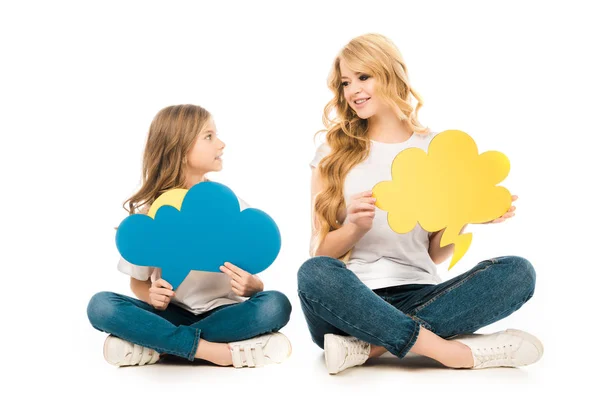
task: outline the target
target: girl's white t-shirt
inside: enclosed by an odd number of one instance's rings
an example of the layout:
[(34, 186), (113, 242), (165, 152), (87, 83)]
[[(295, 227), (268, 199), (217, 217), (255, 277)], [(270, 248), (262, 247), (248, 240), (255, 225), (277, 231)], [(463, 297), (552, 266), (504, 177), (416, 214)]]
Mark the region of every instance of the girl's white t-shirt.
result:
[[(198, 315), (223, 305), (244, 302), (245, 298), (235, 295), (232, 290), (229, 276), (220, 272), (191, 271), (188, 275), (176, 290), (171, 302), (192, 313)], [(160, 268), (139, 266), (130, 263), (121, 257), (118, 263), (118, 270), (138, 280), (145, 281), (151, 278), (152, 282), (160, 278)], [(238, 198), (240, 205), (240, 211), (250, 207), (242, 199)]]
[[(347, 266), (368, 288), (375, 289), (408, 284), (436, 284), (443, 282), (437, 273), (437, 269), (428, 252), (430, 235), (417, 224), (413, 230), (405, 234), (398, 234), (391, 229), (387, 220), (388, 213), (377, 207), (372, 228), (356, 244), (351, 253)], [(414, 133), (406, 142), (396, 143), (386, 143), (371, 141), (370, 152), (366, 160), (354, 167), (348, 174), (344, 183), (344, 196), (346, 205), (350, 204), (350, 197), (358, 193), (371, 190), (378, 182), (392, 180), (391, 169), (394, 158), (404, 149), (415, 147), (427, 151), (430, 142), (437, 133), (432, 133), (425, 135)], [(331, 150), (326, 143), (319, 147), (310, 165), (314, 168)], [(349, 223), (347, 218), (343, 224)]]

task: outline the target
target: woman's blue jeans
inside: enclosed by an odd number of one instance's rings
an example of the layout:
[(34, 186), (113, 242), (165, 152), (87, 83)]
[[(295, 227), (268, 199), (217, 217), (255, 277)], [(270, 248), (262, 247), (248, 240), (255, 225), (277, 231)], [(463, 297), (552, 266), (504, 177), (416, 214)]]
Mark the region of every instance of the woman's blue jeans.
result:
[(372, 290), (362, 283), (352, 271), (348, 270), (343, 262), (329, 257), (314, 257), (305, 262), (298, 271), (298, 292), (302, 308), (313, 341), (323, 349), (324, 335), (330, 333), (353, 336), (374, 345), (385, 347), (389, 352), (403, 358), (416, 342), (421, 326), (444, 338), (462, 334), (472, 333), (513, 313), (532, 297), (535, 288), (536, 274), (530, 262), (523, 258), (512, 256), (505, 256), (484, 261), (465, 273), (438, 285), (406, 285)]

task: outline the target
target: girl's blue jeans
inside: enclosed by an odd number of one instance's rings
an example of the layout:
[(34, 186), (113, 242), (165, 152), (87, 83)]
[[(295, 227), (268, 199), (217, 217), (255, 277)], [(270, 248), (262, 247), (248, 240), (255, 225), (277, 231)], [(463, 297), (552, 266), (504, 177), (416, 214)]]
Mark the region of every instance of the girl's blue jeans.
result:
[(110, 292), (99, 292), (91, 298), (87, 310), (88, 317), (94, 328), (117, 336), (127, 341), (165, 353), (188, 359), (194, 360), (200, 338), (212, 342), (230, 342), (248, 339), (265, 333), (277, 331), (288, 323), (291, 311), (291, 304), (285, 295), (277, 291), (264, 291), (255, 294), (245, 301), (240, 303), (221, 306), (200, 315), (196, 315), (174, 304), (170, 304), (164, 311), (157, 310), (152, 306), (140, 300), (123, 295)]

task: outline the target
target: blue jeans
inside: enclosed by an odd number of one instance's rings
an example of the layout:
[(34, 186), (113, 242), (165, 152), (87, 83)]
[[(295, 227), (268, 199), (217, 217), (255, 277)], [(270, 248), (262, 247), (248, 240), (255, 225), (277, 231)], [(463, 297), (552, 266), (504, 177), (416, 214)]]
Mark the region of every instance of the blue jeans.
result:
[(302, 308), (313, 341), (323, 349), (325, 334), (349, 335), (377, 346), (382, 346), (398, 357), (403, 358), (416, 342), (421, 326), (444, 338), (462, 334), (472, 333), (511, 314), (529, 300), (534, 293), (536, 274), (531, 264), (524, 258), (508, 256), (483, 261), (469, 271), (452, 279), (437, 285), (406, 285), (372, 290), (362, 283), (352, 271), (348, 270), (343, 262), (329, 257), (314, 257), (305, 262), (298, 271), (298, 292)]
[(200, 338), (212, 342), (230, 342), (243, 340), (280, 329), (289, 321), (292, 306), (285, 294), (275, 291), (263, 291), (252, 296), (244, 302), (220, 306), (201, 315), (196, 315), (174, 304), (170, 304), (165, 310), (160, 311), (143, 301), (123, 295), (110, 292), (99, 292), (91, 298), (87, 310), (89, 320), (94, 328), (112, 334), (130, 342), (153, 349), (160, 353), (165, 353), (194, 360)]

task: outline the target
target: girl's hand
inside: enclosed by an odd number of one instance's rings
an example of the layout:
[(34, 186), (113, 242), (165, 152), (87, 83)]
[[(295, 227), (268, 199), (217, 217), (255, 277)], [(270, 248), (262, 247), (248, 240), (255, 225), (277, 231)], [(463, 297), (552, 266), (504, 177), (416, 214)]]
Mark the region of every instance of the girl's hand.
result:
[[(511, 206), (507, 212), (505, 214), (498, 218), (488, 222), (486, 222), (486, 224), (493, 223), (499, 223), (504, 221), (510, 218), (514, 217), (515, 213), (514, 212), (516, 208), (515, 206)], [(512, 202), (516, 201), (518, 198), (518, 196), (514, 195), (512, 197)]]
[(347, 208), (347, 214), (348, 222), (355, 225), (361, 232), (368, 232), (372, 227), (376, 209), (375, 205), (376, 199), (372, 195), (372, 191), (367, 191), (356, 194), (351, 197), (349, 206)]
[(150, 296), (150, 304), (156, 309), (161, 310), (165, 310), (170, 302), (175, 293), (172, 289), (172, 285), (171, 285), (163, 279), (159, 279), (153, 282), (149, 290)]
[(252, 275), (238, 267), (226, 261), (224, 266), (220, 266), (220, 270), (231, 278), (232, 291), (237, 295), (243, 297), (249, 297), (256, 293), (263, 291), (264, 287), (263, 282), (256, 275)]

